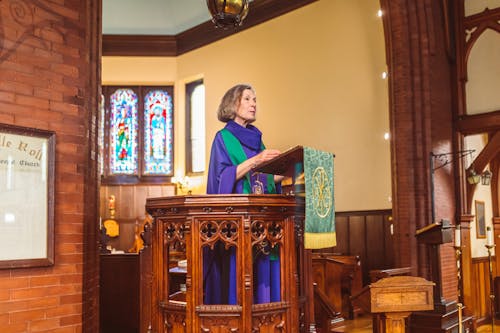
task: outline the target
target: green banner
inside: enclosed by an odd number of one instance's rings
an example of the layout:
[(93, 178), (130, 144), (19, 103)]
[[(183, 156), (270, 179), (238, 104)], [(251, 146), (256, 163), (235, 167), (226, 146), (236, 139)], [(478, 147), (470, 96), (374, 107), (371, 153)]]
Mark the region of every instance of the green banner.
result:
[(306, 249), (318, 249), (336, 246), (335, 220), (334, 199), (334, 186), (333, 182), (334, 168), (334, 154), (321, 151), (306, 147), (304, 147), (304, 161), (305, 197), (306, 201), (305, 214), (305, 226), (304, 245)]

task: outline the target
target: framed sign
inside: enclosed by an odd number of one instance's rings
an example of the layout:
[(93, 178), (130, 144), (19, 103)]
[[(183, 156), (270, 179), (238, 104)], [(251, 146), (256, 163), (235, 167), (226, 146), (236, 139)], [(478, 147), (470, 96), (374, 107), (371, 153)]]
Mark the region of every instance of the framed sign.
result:
[(486, 238), (486, 234), (485, 215), (485, 203), (482, 201), (477, 201), (476, 199), (475, 204), (475, 208), (476, 230), (476, 238)]
[(54, 265), (54, 174), (55, 152), (55, 133), (50, 131), (0, 124), (0, 268), (11, 268), (45, 266)]

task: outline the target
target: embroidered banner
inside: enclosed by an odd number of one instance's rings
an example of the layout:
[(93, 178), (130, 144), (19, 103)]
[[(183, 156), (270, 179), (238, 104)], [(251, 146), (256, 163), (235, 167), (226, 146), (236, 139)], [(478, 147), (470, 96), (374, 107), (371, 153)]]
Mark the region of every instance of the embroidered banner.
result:
[(305, 216), (305, 223), (304, 246), (307, 249), (318, 249), (336, 246), (335, 220), (333, 175), (334, 173), (334, 155), (330, 153), (304, 147), (303, 155), (305, 186), (305, 197), (306, 201)]

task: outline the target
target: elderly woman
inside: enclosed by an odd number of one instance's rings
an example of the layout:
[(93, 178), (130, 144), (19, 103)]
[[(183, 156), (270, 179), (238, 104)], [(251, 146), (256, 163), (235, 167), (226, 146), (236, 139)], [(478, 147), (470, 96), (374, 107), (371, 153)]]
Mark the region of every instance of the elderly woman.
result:
[[(267, 193), (277, 193), (281, 189), (275, 182), (281, 180), (279, 176), (268, 175), (252, 172), (257, 166), (279, 155), (279, 150), (265, 149), (262, 140), (262, 133), (252, 124), (256, 119), (257, 108), (255, 91), (250, 85), (240, 84), (228, 90), (223, 97), (218, 109), (218, 119), (226, 124), (224, 128), (217, 132), (212, 145), (208, 175), (207, 194), (254, 193), (258, 194)], [(233, 246), (227, 251), (221, 241), (211, 250), (206, 249), (203, 254), (204, 270), (205, 304), (236, 304), (236, 250)], [(267, 247), (259, 250), (254, 249), (254, 303), (261, 303), (280, 301), (279, 250), (278, 246), (272, 249)]]
[(262, 134), (255, 126), (251, 125), (256, 119), (257, 108), (256, 103), (256, 95), (254, 89), (249, 85), (240, 84), (233, 87), (225, 93), (218, 109), (218, 120), (227, 123), (225, 127), (216, 134), (212, 147), (209, 168), (207, 190), (207, 194), (250, 193), (276, 193), (275, 183), (273, 175), (255, 174), (251, 171), (261, 164), (279, 155), (280, 151), (272, 149), (265, 149), (262, 140)]

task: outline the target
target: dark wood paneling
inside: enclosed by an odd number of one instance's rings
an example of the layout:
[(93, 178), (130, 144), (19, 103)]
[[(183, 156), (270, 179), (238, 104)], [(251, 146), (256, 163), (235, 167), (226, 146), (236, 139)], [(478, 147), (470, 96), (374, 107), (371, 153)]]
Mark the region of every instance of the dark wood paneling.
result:
[(366, 237), (368, 241), (367, 246), (367, 250), (365, 266), (370, 267), (383, 267), (385, 264), (385, 234), (384, 225), (383, 221), (380, 216), (366, 216)]
[(369, 284), (369, 274), (370, 270), (395, 268), (394, 264), (393, 235), (391, 234), (392, 214), (391, 210), (375, 210), (371, 211), (362, 211), (336, 212), (335, 224), (337, 239), (337, 246), (330, 248), (317, 251), (342, 254), (346, 255), (359, 256), (361, 264), (364, 285)]
[[(484, 323), (486, 321), (490, 319), (490, 290), (489, 267), (488, 257), (481, 257), (479, 258), (472, 258), (472, 265), (472, 304), (467, 304), (468, 309), (477, 320), (478, 324)], [(496, 270), (493, 266), (493, 276), (496, 276)]]
[(349, 253), (349, 237), (348, 239), (349, 231), (349, 216), (336, 216), (335, 225), (337, 240), (337, 246), (334, 248), (336, 253), (341, 253), (345, 254)]
[(281, 15), (316, 1), (318, 0), (256, 0), (251, 3), (249, 13), (242, 26), (230, 29), (225, 29), (217, 28), (213, 22), (208, 21), (176, 35), (103, 35), (103, 56), (177, 56), (247, 29)]

